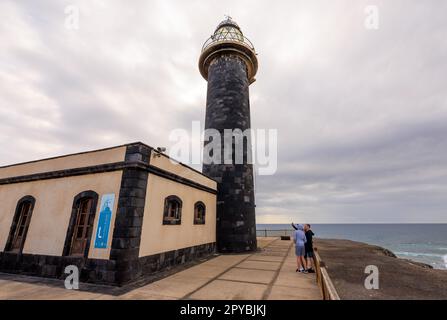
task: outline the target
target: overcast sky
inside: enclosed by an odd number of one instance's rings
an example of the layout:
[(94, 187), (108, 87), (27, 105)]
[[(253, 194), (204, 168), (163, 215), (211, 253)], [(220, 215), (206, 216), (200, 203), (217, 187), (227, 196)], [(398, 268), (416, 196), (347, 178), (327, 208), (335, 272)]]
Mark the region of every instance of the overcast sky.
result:
[[(155, 146), (170, 146), (169, 133), (176, 128), (190, 129), (192, 121), (205, 121), (206, 82), (200, 75), (197, 65), (201, 47), (225, 14), (231, 15), (254, 44), (259, 55), (259, 69), (256, 82), (250, 87), (253, 128), (278, 129), (278, 170), (275, 175), (256, 177), (257, 223), (319, 222), (447, 222), (447, 34), (447, 1), (431, 0), (419, 1), (413, 0), (361, 1), (357, 0), (297, 1), (218, 1), (122, 0), (86, 1), (1, 0), (0, 5), (0, 165), (8, 164), (139, 141)], [(377, 5), (379, 9), (379, 30), (369, 30), (364, 27), (366, 5)], [(66, 5), (76, 5), (80, 11), (78, 31), (66, 28)]]

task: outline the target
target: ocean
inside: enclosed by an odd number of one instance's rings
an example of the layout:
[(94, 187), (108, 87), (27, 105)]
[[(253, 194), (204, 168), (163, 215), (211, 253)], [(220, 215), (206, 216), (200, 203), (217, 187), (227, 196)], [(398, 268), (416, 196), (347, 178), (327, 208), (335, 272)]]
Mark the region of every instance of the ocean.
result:
[[(447, 269), (447, 224), (313, 224), (312, 229), (317, 238), (347, 239), (380, 246), (389, 249), (399, 257), (429, 264), (436, 269)], [(267, 231), (267, 235), (277, 236), (284, 233), (278, 230), (293, 230), (290, 224), (257, 224), (257, 231), (259, 237), (265, 235), (265, 230), (277, 230), (275, 231)]]

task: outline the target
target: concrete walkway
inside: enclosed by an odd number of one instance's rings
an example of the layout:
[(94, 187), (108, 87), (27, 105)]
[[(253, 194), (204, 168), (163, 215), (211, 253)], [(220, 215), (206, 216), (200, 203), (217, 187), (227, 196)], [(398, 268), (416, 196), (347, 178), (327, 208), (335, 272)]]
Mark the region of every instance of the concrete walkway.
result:
[(294, 251), (291, 241), (282, 241), (277, 238), (260, 238), (258, 245), (262, 250), (253, 254), (229, 255), (222, 255), (158, 281), (152, 283), (118, 296), (81, 291), (67, 290), (61, 287), (47, 286), (41, 279), (37, 278), (34, 283), (0, 279), (0, 299), (139, 299), (143, 300), (180, 299), (187, 299), (200, 300), (205, 299), (228, 300), (260, 300), (264, 299), (283, 300), (321, 299), (321, 295), (316, 283), (315, 274), (300, 274), (295, 272), (296, 266)]

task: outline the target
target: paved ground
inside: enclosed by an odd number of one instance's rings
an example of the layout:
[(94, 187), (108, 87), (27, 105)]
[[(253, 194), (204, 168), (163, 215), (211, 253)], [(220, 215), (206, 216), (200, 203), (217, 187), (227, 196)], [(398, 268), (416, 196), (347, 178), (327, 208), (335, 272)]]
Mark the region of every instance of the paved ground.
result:
[(221, 255), (163, 279), (141, 287), (120, 295), (116, 295), (64, 289), (62, 281), (53, 281), (50, 286), (50, 281), (39, 278), (26, 277), (26, 281), (22, 281), (25, 277), (5, 275), (0, 275), (0, 299), (140, 299), (144, 300), (179, 299), (256, 300), (261, 299), (284, 300), (322, 299), (313, 274), (300, 274), (295, 272), (296, 266), (294, 251), (291, 241), (282, 241), (276, 238), (260, 238), (258, 244), (262, 250), (253, 254), (231, 255)]
[[(314, 244), (318, 249), (319, 255), (326, 265), (328, 273), (341, 299), (378, 299), (382, 300), (389, 299), (447, 299), (447, 270), (435, 270), (429, 268), (425, 265), (408, 260), (396, 258), (392, 253), (383, 248), (362, 243), (346, 240), (317, 239)], [(367, 275), (364, 268), (369, 265), (377, 266), (379, 271), (379, 290), (367, 290), (364, 285)]]

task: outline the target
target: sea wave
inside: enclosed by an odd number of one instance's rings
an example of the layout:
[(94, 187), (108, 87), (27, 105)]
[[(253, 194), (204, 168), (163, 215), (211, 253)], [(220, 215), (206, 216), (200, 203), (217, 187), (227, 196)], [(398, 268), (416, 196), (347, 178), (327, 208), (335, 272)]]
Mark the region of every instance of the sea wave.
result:
[(447, 258), (447, 255), (437, 254), (427, 253), (409, 252), (395, 252), (396, 255), (401, 255), (415, 257), (421, 256), (432, 257), (443, 258), (445, 262)]
[(407, 258), (413, 260), (431, 264), (434, 268), (445, 269), (447, 269), (447, 254), (443, 253), (444, 254), (427, 253), (417, 252), (397, 251), (393, 252), (398, 256), (402, 258)]

